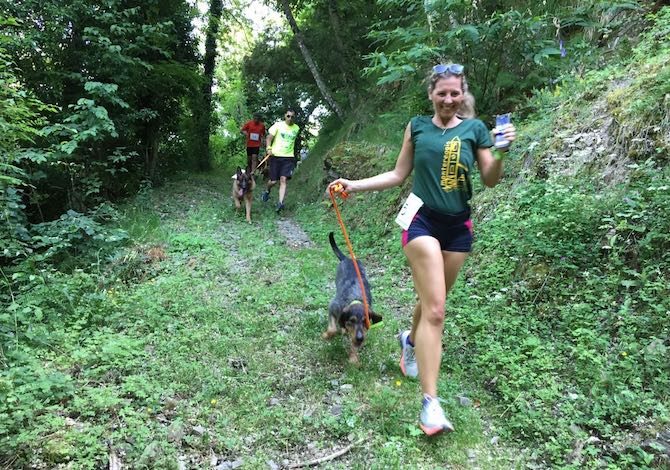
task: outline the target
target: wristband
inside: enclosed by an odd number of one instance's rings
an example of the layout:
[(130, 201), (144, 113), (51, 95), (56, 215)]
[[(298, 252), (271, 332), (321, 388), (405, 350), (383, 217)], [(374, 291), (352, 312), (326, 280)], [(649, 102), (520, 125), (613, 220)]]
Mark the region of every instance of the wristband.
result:
[(494, 158), (499, 161), (503, 160), (506, 156), (505, 154), (508, 153), (494, 148), (493, 152), (492, 153)]

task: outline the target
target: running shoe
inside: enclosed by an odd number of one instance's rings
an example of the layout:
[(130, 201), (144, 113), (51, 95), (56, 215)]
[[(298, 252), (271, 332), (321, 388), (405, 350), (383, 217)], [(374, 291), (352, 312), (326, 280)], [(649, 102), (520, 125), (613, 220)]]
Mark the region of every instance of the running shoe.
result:
[(283, 203), (278, 203), (276, 207), (276, 211), (277, 213), (281, 212), (284, 208), (285, 207)]
[(402, 373), (407, 377), (416, 378), (418, 375), (418, 367), (415, 355), (415, 348), (407, 342), (410, 334), (410, 330), (405, 330), (398, 335), (401, 349), (400, 366)]
[(446, 417), (438, 399), (426, 394), (424, 396), (422, 410), (420, 416), (420, 427), (426, 435), (431, 436), (444, 432), (453, 432), (454, 428), (451, 422)]

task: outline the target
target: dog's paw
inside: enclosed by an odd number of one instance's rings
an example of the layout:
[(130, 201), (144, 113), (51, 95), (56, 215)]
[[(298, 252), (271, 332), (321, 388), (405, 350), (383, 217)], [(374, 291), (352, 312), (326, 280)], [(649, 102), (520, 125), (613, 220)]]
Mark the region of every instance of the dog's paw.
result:
[(334, 335), (335, 337), (336, 332), (328, 330), (321, 334), (322, 338), (322, 339), (327, 340), (331, 339)]
[(358, 354), (354, 353), (350, 353), (349, 356), (349, 363), (356, 366), (360, 366), (360, 362), (359, 359)]

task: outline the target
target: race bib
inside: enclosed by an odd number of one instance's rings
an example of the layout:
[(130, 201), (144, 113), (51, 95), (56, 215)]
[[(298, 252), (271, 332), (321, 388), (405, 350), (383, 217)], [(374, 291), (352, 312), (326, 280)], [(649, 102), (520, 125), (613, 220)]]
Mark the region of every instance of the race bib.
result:
[(399, 212), (395, 220), (396, 223), (405, 230), (408, 229), (416, 214), (423, 204), (423, 201), (417, 196), (413, 193), (410, 193), (402, 207)]
[(259, 141), (260, 139), (260, 135), (257, 133), (250, 133), (250, 140), (255, 141)]

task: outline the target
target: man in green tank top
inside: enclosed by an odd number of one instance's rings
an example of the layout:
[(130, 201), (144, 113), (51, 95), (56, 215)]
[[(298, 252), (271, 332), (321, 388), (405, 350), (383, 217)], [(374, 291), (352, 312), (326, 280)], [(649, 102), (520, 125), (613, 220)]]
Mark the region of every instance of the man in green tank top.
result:
[(262, 194), (262, 200), (267, 203), (271, 188), (279, 181), (280, 184), (278, 202), (276, 208), (277, 213), (284, 209), (284, 202), (287, 186), (287, 182), (291, 177), (295, 168), (295, 144), (298, 138), (300, 127), (294, 123), (295, 117), (295, 110), (289, 109), (285, 112), (284, 121), (278, 121), (268, 130), (267, 143), (266, 147), (270, 160), (269, 166), (270, 170), (269, 179), (266, 189)]

